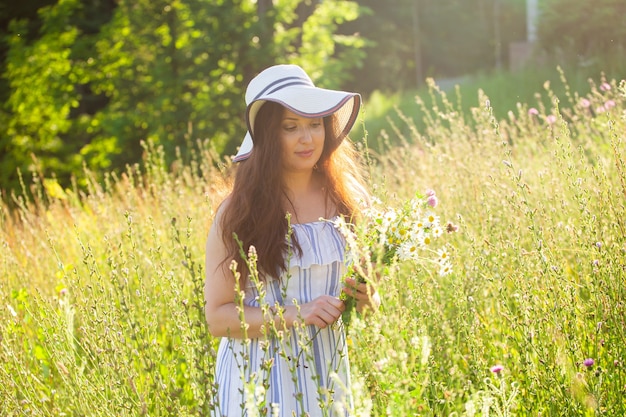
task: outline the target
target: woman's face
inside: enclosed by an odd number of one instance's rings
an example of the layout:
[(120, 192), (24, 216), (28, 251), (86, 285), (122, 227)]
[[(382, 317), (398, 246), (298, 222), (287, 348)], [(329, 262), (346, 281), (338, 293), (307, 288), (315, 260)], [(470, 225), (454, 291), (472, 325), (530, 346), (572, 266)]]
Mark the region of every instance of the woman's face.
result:
[(325, 130), (322, 118), (305, 118), (285, 109), (283, 115), (280, 127), (280, 139), (282, 147), (282, 152), (283, 168), (288, 171), (295, 171), (312, 170), (320, 158), (324, 147), (325, 137)]

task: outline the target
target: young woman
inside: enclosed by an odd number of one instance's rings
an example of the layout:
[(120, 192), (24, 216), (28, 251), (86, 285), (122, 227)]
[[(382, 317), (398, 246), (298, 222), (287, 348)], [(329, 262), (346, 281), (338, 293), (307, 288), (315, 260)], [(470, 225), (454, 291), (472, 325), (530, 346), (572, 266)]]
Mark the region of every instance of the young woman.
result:
[[(372, 286), (342, 278), (346, 265), (344, 240), (330, 220), (343, 216), (349, 221), (358, 218), (360, 207), (367, 202), (368, 196), (351, 143), (345, 139), (356, 119), (360, 108), (359, 94), (316, 88), (302, 68), (292, 65), (278, 65), (266, 69), (251, 81), (246, 92), (248, 134), (234, 159), (238, 164), (233, 191), (219, 207), (207, 240), (205, 299), (206, 318), (212, 335), (221, 339), (216, 362), (216, 411), (218, 415), (232, 417), (250, 414), (245, 411), (252, 407), (269, 416), (303, 416), (344, 415), (350, 404), (348, 359), (344, 331), (340, 318), (345, 306), (340, 297), (342, 291), (356, 298), (358, 310), (377, 308), (381, 301)], [(242, 253), (247, 254), (251, 247), (258, 260), (252, 271), (258, 270), (259, 279), (253, 279)], [(238, 287), (243, 291), (243, 300), (238, 295)]]

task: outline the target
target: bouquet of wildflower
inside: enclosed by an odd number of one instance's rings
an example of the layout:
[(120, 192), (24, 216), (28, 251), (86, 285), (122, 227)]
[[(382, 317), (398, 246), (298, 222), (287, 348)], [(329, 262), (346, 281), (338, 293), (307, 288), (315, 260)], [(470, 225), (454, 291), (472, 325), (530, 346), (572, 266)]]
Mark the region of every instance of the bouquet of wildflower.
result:
[[(418, 194), (413, 198), (405, 202), (398, 208), (381, 208), (382, 204), (378, 201), (365, 210), (363, 218), (358, 225), (347, 224), (343, 218), (337, 219), (334, 223), (346, 240), (350, 263), (345, 278), (353, 278), (358, 282), (365, 282), (365, 277), (370, 276), (372, 264), (386, 266), (400, 262), (411, 262), (423, 267), (428, 266), (437, 268), (439, 276), (444, 276), (452, 271), (449, 248), (445, 245), (436, 245), (435, 241), (444, 234), (457, 231), (458, 227), (450, 223), (443, 225), (434, 210), (438, 203), (438, 199), (434, 191), (430, 190), (424, 195)], [(346, 307), (343, 317), (345, 325), (349, 324), (350, 318), (356, 304), (354, 298), (343, 295)]]

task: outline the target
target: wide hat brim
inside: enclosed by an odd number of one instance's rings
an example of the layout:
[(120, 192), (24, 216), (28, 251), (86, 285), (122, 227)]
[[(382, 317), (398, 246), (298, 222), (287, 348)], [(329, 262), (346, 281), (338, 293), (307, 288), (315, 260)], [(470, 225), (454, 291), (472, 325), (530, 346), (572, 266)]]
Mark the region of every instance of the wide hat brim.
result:
[(248, 130), (243, 142), (232, 161), (237, 162), (247, 159), (252, 152), (254, 145), (254, 122), (259, 110), (264, 103), (270, 101), (278, 103), (299, 116), (310, 118), (324, 117), (335, 114), (337, 121), (335, 135), (338, 141), (342, 141), (352, 128), (357, 119), (361, 102), (361, 96), (357, 93), (319, 88), (312, 85), (303, 85), (299, 83), (293, 83), (260, 95), (248, 104), (246, 114), (246, 119)]

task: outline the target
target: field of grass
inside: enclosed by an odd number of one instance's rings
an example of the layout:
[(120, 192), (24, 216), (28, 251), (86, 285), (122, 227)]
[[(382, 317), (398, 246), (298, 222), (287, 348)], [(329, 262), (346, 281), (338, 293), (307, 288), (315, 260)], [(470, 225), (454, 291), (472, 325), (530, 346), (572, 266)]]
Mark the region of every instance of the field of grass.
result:
[[(452, 247), (453, 272), (445, 276), (404, 265), (391, 267), (379, 285), (384, 305), (374, 316), (353, 320), (349, 332), (354, 398), (353, 416), (624, 416), (626, 405), (626, 82), (598, 79), (583, 95), (570, 90), (558, 95), (545, 88), (541, 105), (521, 104), (502, 117), (494, 117), (496, 103), (482, 93), (466, 100), (481, 103), (464, 111), (433, 86), (430, 91), (439, 106), (414, 105), (419, 122), (407, 115), (379, 141), (395, 145), (370, 157), (370, 183), (373, 193), (390, 207), (426, 189), (435, 189), (439, 198), (438, 214), (460, 226), (457, 233), (445, 236)], [(100, 184), (93, 181), (87, 192), (60, 188), (53, 180), (40, 179), (33, 188), (35, 198), (16, 197), (0, 209), (0, 416), (188, 416), (211, 415), (216, 341), (207, 334), (202, 303), (204, 240), (215, 209), (227, 191), (229, 166), (200, 145), (193, 164), (165, 167), (159, 149), (148, 149), (146, 163)]]

